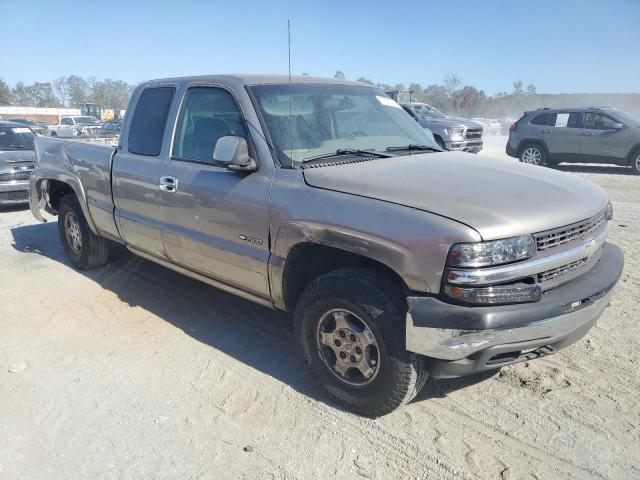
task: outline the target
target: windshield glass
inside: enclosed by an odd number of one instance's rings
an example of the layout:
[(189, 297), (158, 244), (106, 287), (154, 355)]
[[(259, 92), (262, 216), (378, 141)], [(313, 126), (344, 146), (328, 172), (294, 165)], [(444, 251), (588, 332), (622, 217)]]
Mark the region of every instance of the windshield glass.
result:
[(425, 105), (412, 105), (411, 107), (414, 111), (421, 119), (426, 120), (446, 117), (444, 114), (435, 108), (429, 105), (423, 104)]
[(34, 150), (34, 135), (28, 127), (0, 127), (0, 150)]
[(612, 115), (618, 120), (628, 126), (633, 127), (640, 127), (640, 119), (624, 112), (618, 110)]
[(94, 117), (88, 116), (77, 116), (79, 117), (75, 117), (75, 120), (76, 124), (87, 125), (93, 124), (97, 124), (101, 123)]
[(322, 155), (331, 154), (343, 149), (385, 152), (387, 147), (417, 144), (438, 147), (432, 138), (395, 102), (375, 88), (344, 85), (317, 84), (259, 85), (250, 88), (255, 98), (279, 159), (285, 165)]

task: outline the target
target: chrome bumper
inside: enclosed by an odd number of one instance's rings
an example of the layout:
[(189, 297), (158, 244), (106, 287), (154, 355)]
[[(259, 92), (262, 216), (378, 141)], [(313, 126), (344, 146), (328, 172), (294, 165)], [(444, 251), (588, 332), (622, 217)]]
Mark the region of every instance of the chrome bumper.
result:
[(11, 195), (27, 192), (29, 188), (29, 180), (25, 181), (18, 181), (4, 182), (0, 183), (0, 205), (19, 204), (28, 202), (28, 198), (27, 194), (21, 195)]
[[(485, 307), (470, 307), (449, 304), (432, 297), (408, 297), (409, 309), (406, 320), (406, 350), (439, 360), (434, 366), (435, 376), (458, 376), (495, 368), (529, 359), (525, 351), (546, 348), (546, 352), (552, 352), (578, 340), (587, 332), (600, 316), (611, 300), (615, 285), (621, 274), (624, 262), (622, 251), (617, 246), (607, 243), (598, 262), (592, 269), (573, 281), (545, 293), (538, 303)], [(508, 362), (495, 362), (494, 359), (510, 353), (514, 354)]]

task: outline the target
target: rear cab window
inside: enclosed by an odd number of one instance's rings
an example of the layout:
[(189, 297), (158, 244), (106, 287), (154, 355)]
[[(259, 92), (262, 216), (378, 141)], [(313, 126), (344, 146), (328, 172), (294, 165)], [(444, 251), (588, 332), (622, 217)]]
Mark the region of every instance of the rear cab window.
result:
[(131, 153), (150, 156), (158, 156), (161, 152), (164, 133), (168, 116), (175, 92), (175, 87), (151, 87), (143, 90), (135, 108), (128, 135), (128, 151)]

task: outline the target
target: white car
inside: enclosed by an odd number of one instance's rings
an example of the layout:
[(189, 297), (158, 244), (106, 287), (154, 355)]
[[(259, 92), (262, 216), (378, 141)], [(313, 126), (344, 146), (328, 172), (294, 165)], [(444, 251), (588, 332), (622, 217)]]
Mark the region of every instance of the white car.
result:
[(94, 117), (88, 116), (61, 116), (58, 125), (50, 125), (49, 128), (50, 135), (54, 137), (70, 137), (96, 135), (99, 133), (102, 123)]

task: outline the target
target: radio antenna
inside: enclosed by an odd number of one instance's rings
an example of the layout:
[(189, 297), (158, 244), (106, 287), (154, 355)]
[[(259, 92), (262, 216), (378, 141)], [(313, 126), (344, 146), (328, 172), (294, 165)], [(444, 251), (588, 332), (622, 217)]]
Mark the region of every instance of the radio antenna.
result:
[(293, 162), (293, 149), (292, 126), (292, 94), (291, 71), (291, 37), (290, 20), (287, 20), (288, 36), (288, 73), (289, 95), (289, 130), (290, 152), (290, 157)]

